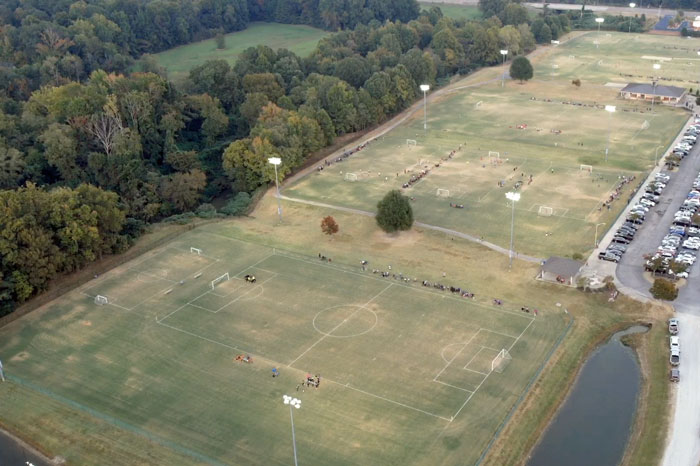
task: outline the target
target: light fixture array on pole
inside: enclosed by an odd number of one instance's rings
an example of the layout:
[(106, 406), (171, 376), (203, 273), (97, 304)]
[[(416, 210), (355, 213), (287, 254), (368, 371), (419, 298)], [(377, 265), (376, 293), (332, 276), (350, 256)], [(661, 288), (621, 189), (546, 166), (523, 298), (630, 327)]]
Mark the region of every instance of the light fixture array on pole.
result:
[(606, 225), (606, 223), (598, 223), (597, 225), (596, 223), (595, 230), (594, 247), (596, 247), (597, 248), (599, 243), (598, 242), (598, 227), (601, 226)]
[[(655, 75), (652, 82), (653, 91), (652, 98), (652, 112), (653, 114), (655, 99), (655, 95), (656, 97), (655, 91), (658, 79), (660, 79)], [(653, 65), (653, 69), (657, 71), (661, 68), (661, 64), (656, 63), (654, 64)]]
[(513, 252), (514, 240), (514, 213), (515, 203), (520, 200), (521, 194), (516, 192), (508, 192), (505, 194), (507, 199), (511, 201), (512, 205), (511, 238), (510, 242), (509, 261), (509, 268), (513, 267), (512, 266), (514, 251)]
[[(501, 49), (500, 52), (503, 58), (503, 65), (505, 65), (505, 60), (508, 53), (508, 50), (504, 49)], [(502, 87), (504, 87), (505, 73), (506, 73), (504, 68), (502, 76)]]
[(605, 111), (608, 112), (609, 116), (609, 120), (608, 125), (609, 129), (608, 134), (606, 147), (605, 152), (605, 160), (607, 163), (610, 143), (612, 125), (611, 124), (611, 119), (612, 115), (616, 110), (616, 106), (608, 105), (605, 106)]
[(424, 131), (427, 130), (427, 93), (430, 89), (430, 86), (427, 84), (422, 84), (419, 89), (423, 92), (424, 96)]
[(277, 168), (281, 163), (281, 158), (277, 157), (268, 158), (268, 162), (274, 166), (275, 172), (276, 193), (277, 201), (277, 206), (279, 221), (282, 222), (282, 209), (280, 200), (280, 196), (278, 180), (278, 175)]
[(294, 458), (294, 462), (295, 466), (298, 466), (297, 453), (296, 446), (294, 425), (293, 416), (293, 412), (292, 407), (299, 409), (301, 405), (301, 400), (292, 397), (287, 395), (283, 395), (283, 402), (285, 405), (289, 405), (290, 409), (290, 416), (292, 432), (293, 444)]
[[(631, 22), (632, 16), (630, 16), (628, 31), (628, 33), (631, 32)], [(636, 4), (634, 3), (629, 3), (629, 7), (632, 9), (636, 7)]]
[(604, 18), (598, 17), (599, 18), (595, 18), (595, 21), (598, 25), (598, 39), (596, 42), (596, 48), (598, 48), (600, 36), (600, 27), (603, 22), (604, 22)]

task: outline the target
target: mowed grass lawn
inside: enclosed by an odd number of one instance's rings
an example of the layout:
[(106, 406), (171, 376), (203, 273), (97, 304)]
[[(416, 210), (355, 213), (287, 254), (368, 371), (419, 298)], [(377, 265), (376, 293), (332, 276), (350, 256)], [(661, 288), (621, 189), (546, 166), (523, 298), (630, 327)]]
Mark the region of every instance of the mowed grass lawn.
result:
[(258, 45), (266, 45), (275, 50), (285, 48), (303, 57), (309, 55), (315, 48), (319, 40), (329, 35), (329, 32), (303, 25), (292, 25), (273, 23), (251, 23), (247, 29), (225, 35), (226, 49), (218, 50), (214, 39), (210, 39), (177, 47), (154, 55), (159, 64), (167, 70), (169, 78), (176, 81), (183, 79), (191, 69), (209, 60), (222, 59), (234, 64), (239, 54), (249, 47), (254, 47)]
[[(594, 72), (593, 57), (586, 58), (588, 65), (574, 73), (584, 81), (580, 88), (572, 85), (570, 79), (577, 67), (569, 57), (571, 49), (582, 49), (592, 56), (595, 46), (586, 34), (557, 48), (551, 48), (534, 59), (535, 79), (525, 84), (493, 81), (474, 87), (456, 85), (428, 105), (428, 131), (423, 130), (422, 111), (346, 160), (309, 175), (285, 189), (287, 196), (373, 211), (378, 200), (390, 189), (398, 189), (422, 171), (429, 170), (429, 174), (403, 191), (412, 198), (417, 220), (471, 234), (505, 247), (509, 244), (511, 208), (504, 195), (520, 183), (521, 200), (516, 207), (516, 251), (538, 256), (584, 254), (593, 247), (596, 223), (611, 224), (625, 204), (626, 199), (652, 166), (656, 155), (662, 156), (688, 117), (688, 112), (659, 105), (653, 115), (644, 104), (617, 99), (618, 88), (606, 86), (607, 80)], [(624, 186), (622, 193), (611, 209), (601, 208), (623, 176), (636, 178)], [(621, 63), (634, 63), (635, 52), (623, 48)], [(651, 42), (660, 54), (667, 46), (664, 37)], [(539, 216), (540, 206), (553, 208), (553, 216)], [(604, 105), (617, 105), (617, 112), (610, 114), (604, 110)], [(613, 50), (606, 50), (605, 61), (616, 59)], [(593, 166), (592, 174), (581, 170), (581, 165)], [(357, 181), (345, 181), (349, 173), (357, 177)], [(438, 189), (448, 192), (446, 197), (438, 196)], [(416, 140), (417, 146), (409, 146), (406, 140)], [(463, 205), (465, 209), (454, 209), (451, 204)], [(621, 65), (620, 72), (632, 72)], [(478, 81), (477, 75), (466, 82)], [(553, 69), (553, 62), (563, 63)], [(558, 80), (560, 72), (567, 77)], [(700, 61), (695, 66), (700, 74)]]
[(443, 14), (443, 16), (457, 20), (460, 19), (475, 19), (483, 17), (477, 6), (476, 5), (460, 5), (444, 3), (423, 2), (419, 2), (422, 9), (427, 10), (434, 6), (436, 6), (440, 8)]
[[(293, 412), (299, 458), (306, 464), (474, 464), (504, 418), (565, 329), (569, 318), (558, 308), (541, 309), (538, 318), (518, 310), (513, 303), (494, 308), (487, 296), (468, 299), (421, 285), (362, 271), (359, 266), (336, 263), (235, 239), (225, 224), (215, 224), (185, 235), (171, 243), (98, 278), (44, 308), (0, 329), (0, 353), (11, 384), (0, 384), (0, 397), (18, 383), (54, 401), (153, 442), (192, 463), (229, 464), (290, 464), (292, 452), (288, 407), (281, 402), (285, 393), (301, 398), (302, 408)], [(492, 361), (503, 347), (513, 356), (502, 372), (491, 372)], [(86, 462), (71, 445), (57, 448), (73, 465)], [(297, 387), (308, 373), (321, 376), (320, 388)], [(107, 295), (111, 304), (95, 305), (94, 295)], [(230, 278), (211, 288), (210, 281), (227, 272)], [(234, 360), (238, 354), (252, 355), (252, 365)], [(248, 273), (256, 276), (254, 285), (242, 279)], [(190, 246), (203, 248), (203, 255), (190, 253)], [(273, 366), (280, 370), (280, 377), (271, 377)], [(147, 441), (132, 448), (147, 448)], [(418, 272), (407, 268), (407, 277)]]

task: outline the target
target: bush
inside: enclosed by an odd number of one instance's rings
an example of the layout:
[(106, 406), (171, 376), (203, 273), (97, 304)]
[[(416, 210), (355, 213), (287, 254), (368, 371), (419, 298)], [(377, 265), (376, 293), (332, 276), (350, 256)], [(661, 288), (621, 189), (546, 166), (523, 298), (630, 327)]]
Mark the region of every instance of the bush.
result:
[(572, 255), (572, 259), (577, 260), (583, 260), (584, 256), (581, 253), (577, 252)]
[(653, 285), (649, 290), (654, 298), (666, 300), (671, 301), (675, 300), (678, 294), (678, 290), (674, 283), (662, 278), (660, 278), (655, 280)]
[(236, 196), (229, 201), (226, 206), (221, 209), (220, 208), (220, 212), (226, 215), (233, 216), (237, 216), (244, 215), (251, 203), (251, 199), (250, 195), (246, 192), (238, 192)]
[(203, 218), (214, 218), (217, 214), (216, 208), (211, 204), (207, 203), (203, 203), (197, 208), (195, 212), (198, 217)]
[(385, 196), (377, 205), (378, 210), (376, 218), (377, 223), (382, 230), (389, 233), (401, 230), (406, 230), (410, 229), (413, 223), (413, 214), (408, 197), (402, 195), (400, 191), (396, 190), (391, 190)]

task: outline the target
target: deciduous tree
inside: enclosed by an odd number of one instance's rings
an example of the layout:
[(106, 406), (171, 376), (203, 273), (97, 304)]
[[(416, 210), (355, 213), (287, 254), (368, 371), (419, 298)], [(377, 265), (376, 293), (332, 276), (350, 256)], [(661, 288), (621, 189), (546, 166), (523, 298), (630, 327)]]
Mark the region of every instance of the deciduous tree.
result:
[(392, 190), (386, 194), (384, 198), (377, 204), (377, 210), (376, 220), (381, 229), (389, 233), (401, 230), (406, 230), (410, 229), (413, 223), (413, 214), (409, 199), (398, 190)]
[(335, 234), (339, 231), (339, 227), (335, 219), (331, 216), (327, 216), (322, 219), (321, 225), (321, 229), (324, 234), (331, 236)]

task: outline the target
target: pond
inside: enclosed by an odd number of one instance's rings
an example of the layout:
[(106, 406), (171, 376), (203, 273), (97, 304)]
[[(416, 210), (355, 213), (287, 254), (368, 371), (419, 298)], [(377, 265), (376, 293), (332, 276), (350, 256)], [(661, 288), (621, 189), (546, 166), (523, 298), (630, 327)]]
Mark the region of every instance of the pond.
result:
[(528, 461), (528, 466), (549, 466), (554, 465), (581, 466), (614, 466), (620, 462), (624, 454), (634, 420), (641, 380), (640, 368), (633, 350), (623, 345), (619, 338), (627, 334), (647, 332), (647, 327), (635, 326), (613, 335), (608, 342), (597, 349), (585, 363), (576, 382), (567, 399), (537, 445)]

